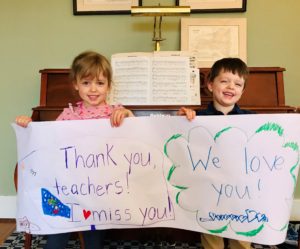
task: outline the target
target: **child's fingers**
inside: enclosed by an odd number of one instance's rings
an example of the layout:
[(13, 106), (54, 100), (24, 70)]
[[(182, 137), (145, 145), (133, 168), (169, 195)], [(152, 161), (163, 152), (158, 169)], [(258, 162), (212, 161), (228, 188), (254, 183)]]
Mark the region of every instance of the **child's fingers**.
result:
[(29, 126), (28, 125), (32, 120), (30, 117), (26, 116), (17, 116), (15, 120), (15, 123), (19, 125), (20, 126), (25, 127)]
[(117, 127), (121, 125), (123, 121), (124, 117), (125, 119), (125, 114), (123, 109), (119, 109), (114, 111), (111, 117), (111, 126), (113, 127)]
[(186, 114), (186, 109), (188, 108), (182, 107), (177, 111), (177, 115), (182, 116)]
[(178, 110), (177, 115), (183, 116), (187, 116), (185, 117), (190, 121), (194, 119), (196, 115), (196, 112), (193, 110), (188, 108), (182, 107)]
[(194, 110), (190, 109), (189, 110), (187, 114), (187, 119), (191, 121), (192, 120), (195, 118), (196, 114), (196, 112)]
[(111, 123), (112, 127), (116, 127), (120, 126), (123, 122), (123, 120), (127, 117), (134, 117), (134, 114), (129, 110), (125, 108), (120, 108), (122, 109), (116, 109), (112, 114), (111, 119)]

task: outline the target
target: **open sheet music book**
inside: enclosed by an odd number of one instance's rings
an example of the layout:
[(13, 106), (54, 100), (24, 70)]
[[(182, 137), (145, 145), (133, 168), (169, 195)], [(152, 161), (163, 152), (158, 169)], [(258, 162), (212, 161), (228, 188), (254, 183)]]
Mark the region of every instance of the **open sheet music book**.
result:
[(112, 55), (111, 62), (113, 70), (113, 86), (109, 98), (111, 104), (118, 103), (125, 105), (200, 105), (200, 88), (199, 71), (195, 66), (195, 58), (185, 51), (179, 51), (163, 52), (162, 51), (145, 53), (140, 52), (132, 53), (122, 53)]

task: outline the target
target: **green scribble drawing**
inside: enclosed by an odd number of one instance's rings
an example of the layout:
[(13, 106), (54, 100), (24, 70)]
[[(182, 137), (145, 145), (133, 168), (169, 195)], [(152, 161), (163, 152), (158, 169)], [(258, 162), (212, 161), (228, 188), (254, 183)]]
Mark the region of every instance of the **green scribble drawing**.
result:
[[(176, 185), (174, 185), (172, 186), (178, 189), (183, 190), (189, 189), (188, 188), (188, 187)], [(179, 195), (181, 194), (181, 191), (179, 191), (176, 195), (176, 203), (179, 204), (179, 200), (178, 202), (179, 199)]]
[(261, 127), (256, 130), (256, 134), (257, 133), (264, 131), (273, 131), (277, 132), (278, 135), (281, 136), (283, 135), (283, 131), (284, 131), (282, 127), (279, 125), (275, 123), (271, 123), (269, 122), (265, 124), (261, 126)]
[(297, 143), (295, 142), (288, 142), (283, 145), (283, 148), (289, 148), (298, 153), (297, 161), (296, 164), (291, 167), (290, 172), (291, 175), (293, 179), (294, 184), (294, 188), (296, 188), (297, 178), (297, 177), (294, 173), (294, 171), (297, 167), (299, 164), (299, 159), (300, 161), (299, 154), (299, 147)]
[(280, 230), (281, 231), (283, 231), (287, 229), (288, 228), (288, 224), (290, 223), (286, 223)]
[(48, 204), (50, 205), (54, 205), (53, 206), (57, 205), (56, 199), (55, 201), (52, 197), (51, 199), (48, 200)]
[(290, 173), (293, 179), (294, 183), (294, 188), (296, 188), (297, 178), (297, 177), (294, 173), (293, 171), (296, 169), (299, 163), (299, 153), (298, 151), (298, 156), (296, 164), (294, 165), (293, 166), (290, 170)]
[[(183, 136), (181, 135), (183, 134), (176, 134), (172, 136), (171, 136), (166, 142), (164, 146), (164, 153), (169, 159), (169, 156), (167, 152), (167, 147), (170, 141), (175, 140)], [(169, 170), (167, 178), (167, 181), (171, 181), (170, 180), (176, 168), (176, 165), (174, 164), (172, 164), (171, 168)], [(185, 190), (189, 188), (188, 187), (176, 185), (171, 185), (174, 187), (180, 190)], [(176, 203), (179, 204), (178, 199), (181, 192), (182, 191), (179, 191), (176, 195)]]
[(259, 228), (246, 232), (236, 232), (236, 234), (245, 236), (250, 237), (256, 236), (264, 227), (264, 224), (262, 224)]
[(177, 167), (173, 164), (170, 169), (168, 173), (167, 180), (168, 181), (170, 181), (171, 177), (173, 173), (176, 168)]
[[(292, 166), (290, 170), (290, 174), (294, 182), (295, 187), (296, 189), (296, 182), (297, 176), (293, 173), (300, 165), (300, 157), (299, 146), (297, 142), (286, 142), (282, 147), (287, 149), (291, 149), (298, 154), (297, 158), (297, 162)], [(256, 131), (254, 135), (263, 132), (276, 132), (280, 137), (284, 137), (284, 130), (281, 125), (272, 122), (268, 122), (259, 127)], [(246, 236), (247, 237), (251, 237), (255, 236), (261, 232), (265, 226), (265, 222), (257, 228), (252, 230), (246, 231), (233, 231), (238, 235)], [(172, 161), (168, 154), (168, 144), (179, 138), (183, 137), (185, 139), (182, 134), (175, 134), (169, 138), (164, 145), (164, 154)], [(180, 205), (179, 201), (179, 197), (181, 193), (190, 188), (187, 186), (183, 186), (172, 184), (172, 186), (178, 190), (175, 198), (176, 200), (176, 204)], [(206, 230), (213, 234), (220, 234), (227, 230), (231, 223), (230, 222), (224, 226), (214, 229)], [(214, 136), (211, 134), (213, 138), (214, 142), (225, 132), (237, 127), (229, 126), (217, 132)], [(178, 166), (174, 162), (170, 168), (168, 173), (167, 180), (170, 182), (173, 175)], [(278, 231), (283, 231), (287, 229), (289, 223), (285, 223)], [(187, 139), (188, 144), (190, 139)]]
[[(169, 159), (169, 156), (167, 152), (167, 147), (170, 141), (175, 140), (183, 136), (180, 134), (175, 134), (169, 138), (164, 145), (164, 153)], [(177, 167), (173, 164), (170, 169), (168, 173), (167, 181), (168, 180), (169, 182), (173, 173), (176, 168)]]
[(172, 136), (167, 140), (167, 141), (164, 146), (164, 154), (168, 157), (169, 157), (167, 151), (167, 146), (169, 142), (178, 138), (182, 136), (181, 134), (176, 134)]
[(181, 192), (178, 192), (176, 195), (176, 204), (179, 204), (179, 196)]
[(297, 143), (293, 142), (288, 142), (286, 143), (285, 143), (283, 147), (286, 148), (290, 148), (294, 150), (295, 151), (299, 151), (299, 147)]
[(217, 138), (220, 137), (221, 134), (233, 128), (231, 127), (227, 127), (221, 130), (222, 131), (217, 132), (214, 138), (214, 140), (215, 142)]
[(215, 234), (220, 234), (227, 230), (228, 226), (228, 224), (224, 226), (219, 229), (209, 230), (208, 231)]
[(174, 185), (172, 186), (178, 189), (183, 190), (189, 189), (188, 188), (188, 187), (176, 185)]

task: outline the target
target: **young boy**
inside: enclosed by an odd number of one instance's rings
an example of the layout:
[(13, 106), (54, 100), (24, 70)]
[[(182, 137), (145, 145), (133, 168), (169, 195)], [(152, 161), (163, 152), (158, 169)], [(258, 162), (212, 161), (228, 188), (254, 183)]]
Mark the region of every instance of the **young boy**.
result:
[[(240, 100), (245, 88), (248, 75), (249, 74), (247, 65), (243, 61), (238, 58), (224, 58), (215, 62), (211, 69), (207, 86), (212, 95), (213, 100), (205, 110), (195, 111), (189, 108), (181, 107), (177, 113), (179, 115), (185, 115), (188, 120), (192, 120), (197, 115), (225, 115), (248, 114), (253, 114), (252, 111), (240, 109), (236, 103)], [(205, 249), (224, 249), (224, 242), (223, 238), (213, 235), (205, 234), (201, 234), (201, 240), (202, 244)], [(229, 249), (251, 249), (251, 243), (249, 242), (229, 239)]]

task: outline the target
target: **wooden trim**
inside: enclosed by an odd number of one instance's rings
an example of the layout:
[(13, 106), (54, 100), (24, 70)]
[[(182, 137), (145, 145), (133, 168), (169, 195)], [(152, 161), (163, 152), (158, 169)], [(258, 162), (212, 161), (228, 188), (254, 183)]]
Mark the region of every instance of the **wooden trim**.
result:
[(278, 97), (278, 105), (280, 106), (284, 106), (285, 104), (285, 98), (284, 87), (284, 83), (283, 74), (279, 72), (276, 73), (277, 81)]
[(9, 218), (0, 218), (0, 223), (14, 223), (17, 221), (15, 219)]
[(47, 84), (48, 74), (46, 74), (42, 73), (41, 76), (41, 80), (40, 97), (40, 106), (46, 106), (47, 89)]

